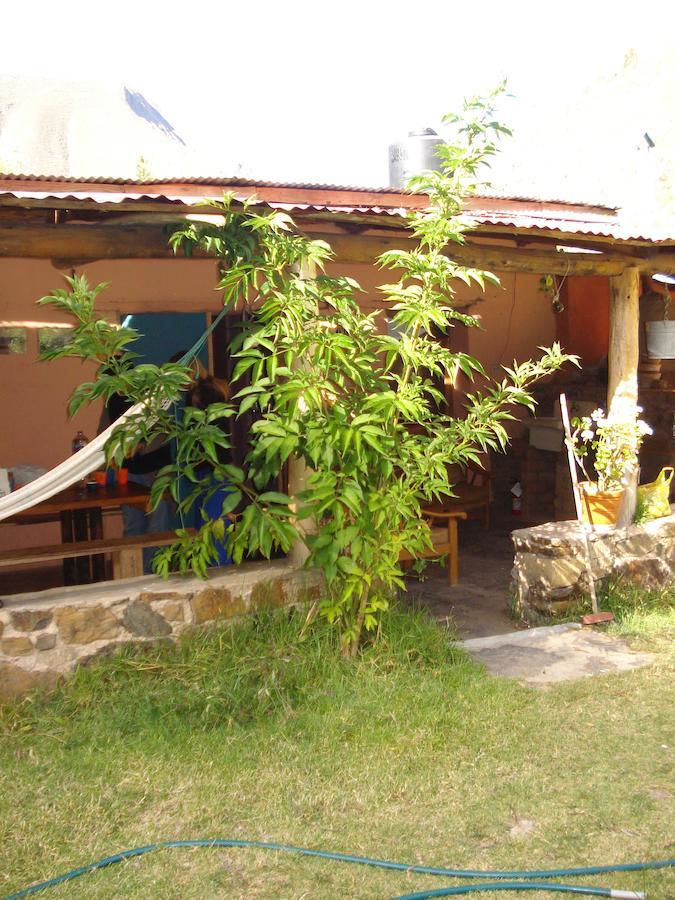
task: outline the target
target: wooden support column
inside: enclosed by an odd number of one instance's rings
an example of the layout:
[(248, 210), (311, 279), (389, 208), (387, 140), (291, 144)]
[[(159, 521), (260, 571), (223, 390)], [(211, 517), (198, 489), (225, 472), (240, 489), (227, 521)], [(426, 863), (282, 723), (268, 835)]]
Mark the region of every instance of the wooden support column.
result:
[[(305, 464), (303, 460), (295, 456), (291, 456), (288, 463), (288, 492), (293, 502), (293, 509), (297, 508), (296, 496), (305, 489), (308, 475), (312, 472)], [(310, 553), (304, 541), (296, 540), (292, 546), (288, 556), (294, 566), (302, 566)], [(313, 528), (313, 522), (310, 520), (294, 521), (299, 530), (304, 533), (310, 533)]]
[[(608, 415), (619, 418), (633, 419), (637, 417), (638, 383), (637, 373), (639, 358), (639, 320), (640, 271), (635, 267), (629, 267), (622, 274), (610, 278), (611, 291), (609, 317), (608, 384)], [(627, 490), (617, 524), (624, 525), (631, 523), (635, 511), (636, 495), (639, 472), (637, 465), (632, 471), (626, 472)]]
[(609, 317), (608, 386), (608, 411), (617, 415), (634, 415), (637, 404), (638, 390), (637, 372), (639, 357), (639, 312), (640, 274), (637, 267), (629, 267), (622, 274), (610, 278), (611, 291)]

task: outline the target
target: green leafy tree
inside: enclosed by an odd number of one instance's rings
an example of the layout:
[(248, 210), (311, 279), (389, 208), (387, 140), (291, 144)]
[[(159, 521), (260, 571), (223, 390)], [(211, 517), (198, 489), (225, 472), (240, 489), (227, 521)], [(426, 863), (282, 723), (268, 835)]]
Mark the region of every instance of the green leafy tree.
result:
[[(112, 329), (93, 315), (93, 292), (79, 278), (71, 281), (71, 290), (42, 300), (69, 308), (80, 321), (70, 345), (51, 355), (75, 354), (101, 362), (99, 379), (76, 390), (71, 407), (119, 392), (146, 404), (143, 412), (115, 432), (107, 453), (117, 460), (162, 433), (176, 443), (176, 463), (161, 472), (151, 492), (155, 504), (168, 489), (184, 509), (201, 502), (224, 481), (231, 485), (219, 518), (201, 527), (195, 537), (180, 531), (176, 545), (161, 551), (155, 561), (159, 572), (192, 569), (202, 575), (226, 529), (235, 563), (258, 553), (287, 552), (298, 539), (307, 546), (307, 564), (322, 569), (327, 585), (320, 612), (340, 628), (345, 654), (356, 654), (364, 633), (374, 633), (396, 587), (405, 588), (398, 557), (404, 549), (414, 556), (431, 547), (430, 531), (421, 518), (422, 505), (452, 494), (449, 466), (479, 461), (481, 452), (506, 448), (506, 427), (514, 406), (534, 406), (528, 388), (568, 359), (556, 344), (539, 358), (504, 369), (504, 378), (491, 384), (479, 362), (467, 354), (449, 350), (433, 337), (460, 325), (476, 328), (478, 321), (454, 308), (455, 284), (497, 283), (496, 276), (452, 261), (452, 244), (463, 242), (469, 226), (461, 216), (465, 196), (475, 191), (505, 129), (494, 119), (495, 95), (466, 102), (462, 115), (445, 118), (457, 137), (442, 149), (442, 170), (413, 178), (410, 189), (429, 194), (429, 208), (410, 217), (415, 248), (381, 254), (378, 265), (393, 272), (396, 280), (382, 286), (382, 308), (390, 311), (395, 336), (378, 331), (376, 313), (364, 314), (358, 303), (360, 288), (354, 280), (324, 273), (332, 254), (329, 244), (298, 234), (290, 218), (280, 211), (262, 214), (228, 196), (212, 204), (217, 221), (191, 222), (172, 235), (171, 244), (189, 255), (196, 246), (219, 258), (224, 306), (244, 305), (250, 312), (244, 329), (230, 348), (237, 361), (232, 381), (249, 380), (230, 403), (177, 416), (171, 412), (190, 380), (189, 366), (134, 366), (132, 329)], [(219, 462), (218, 449), (229, 445), (217, 423), (255, 408), (258, 416), (252, 427), (252, 445), (243, 469)], [(468, 395), (464, 417), (450, 416), (436, 382), (461, 373), (486, 385)], [(308, 471), (305, 489), (295, 498), (269, 489), (291, 457), (302, 460)], [(199, 479), (199, 463), (209, 461), (215, 478)], [(180, 498), (179, 480), (190, 482), (188, 495)], [(225, 524), (227, 513), (240, 512), (234, 523)]]

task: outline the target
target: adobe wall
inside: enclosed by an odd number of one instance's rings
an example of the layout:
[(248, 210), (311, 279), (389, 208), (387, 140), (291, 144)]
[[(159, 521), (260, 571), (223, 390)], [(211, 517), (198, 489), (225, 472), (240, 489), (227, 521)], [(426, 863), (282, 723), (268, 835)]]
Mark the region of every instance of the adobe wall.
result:
[[(27, 354), (0, 355), (0, 409), (2, 413), (0, 432), (0, 466), (23, 464), (51, 468), (70, 455), (73, 435), (80, 428), (90, 439), (96, 434), (101, 406), (82, 407), (74, 419), (69, 420), (66, 413), (68, 398), (77, 385), (94, 377), (95, 367), (76, 360), (65, 359), (44, 363), (38, 361), (38, 337), (36, 328), (29, 327)], [(99, 298), (98, 309), (116, 318), (120, 312), (196, 310), (218, 311), (221, 299), (214, 289), (217, 268), (212, 260), (156, 260), (102, 261), (77, 268), (77, 274), (86, 274), (91, 284), (108, 281), (111, 285)], [(33, 322), (68, 322), (68, 317), (49, 308), (36, 306), (36, 300), (65, 285), (62, 272), (54, 268), (50, 261), (0, 258), (0, 321)], [(58, 523), (23, 526), (0, 524), (0, 550), (60, 542), (60, 532)], [(118, 516), (106, 517), (106, 536), (113, 537), (122, 532)]]
[(318, 572), (294, 569), (288, 561), (250, 563), (213, 570), (207, 580), (176, 576), (165, 581), (152, 576), (1, 598), (0, 619), (0, 701), (9, 700), (37, 688), (50, 688), (77, 667), (128, 645), (175, 639), (190, 628), (271, 608), (314, 600), (320, 595), (321, 579)]
[(563, 285), (561, 297), (564, 307), (558, 317), (558, 336), (563, 346), (570, 352), (578, 355), (583, 366), (593, 365), (607, 357), (609, 342), (609, 313), (610, 291), (609, 279), (604, 276), (585, 276), (566, 279)]
[[(29, 328), (27, 354), (0, 356), (0, 408), (3, 412), (3, 426), (0, 430), (0, 465), (26, 464), (51, 467), (69, 455), (73, 433), (79, 428), (91, 437), (95, 435), (100, 411), (98, 407), (83, 408), (72, 421), (66, 415), (67, 400), (76, 385), (94, 376), (94, 367), (75, 360), (60, 360), (47, 363), (38, 363), (37, 329)], [(121, 312), (158, 311), (218, 311), (221, 297), (213, 290), (216, 280), (215, 264), (209, 260), (175, 260), (102, 261), (78, 268), (77, 272), (86, 274), (92, 284), (107, 280), (111, 286), (99, 297), (98, 308), (114, 317)], [(500, 364), (510, 364), (514, 357), (525, 358), (536, 352), (537, 345), (550, 343), (556, 337), (556, 322), (549, 305), (538, 289), (538, 276), (504, 274), (501, 287), (488, 286), (484, 295), (470, 310), (481, 318), (482, 329), (469, 329), (466, 349), (481, 360), (490, 374), (498, 374)], [(0, 321), (65, 322), (68, 318), (52, 310), (34, 305), (37, 299), (64, 285), (62, 274), (47, 261), (0, 258)], [(367, 264), (349, 265), (333, 263), (328, 271), (352, 276), (364, 287), (363, 304), (366, 309), (376, 309), (381, 302), (377, 286), (389, 280), (391, 275)], [(456, 297), (462, 302), (480, 297), (480, 291), (461, 286)]]
[[(66, 414), (67, 399), (76, 385), (95, 376), (95, 367), (76, 360), (61, 360), (39, 364), (37, 330), (31, 326), (28, 330), (28, 353), (0, 356), (0, 407), (3, 411), (3, 426), (0, 432), (0, 462), (21, 462), (44, 466), (54, 465), (70, 453), (70, 444), (74, 431), (80, 428), (91, 437), (95, 435), (100, 410), (94, 407), (82, 409), (74, 420), (68, 421)], [(111, 261), (94, 263), (77, 269), (78, 274), (86, 274), (91, 284), (107, 281), (111, 284), (100, 296), (96, 306), (103, 312), (115, 316), (122, 312), (219, 309), (219, 295), (212, 290), (215, 283), (215, 265), (210, 260), (177, 260), (163, 261)], [(49, 261), (0, 258), (0, 321), (69, 322), (68, 317), (50, 308), (35, 305), (36, 300), (65, 285), (62, 272), (54, 268)]]
[[(480, 317), (481, 329), (468, 329), (468, 352), (482, 362), (489, 376), (501, 377), (501, 365), (511, 366), (514, 359), (522, 361), (539, 355), (538, 346), (547, 346), (556, 340), (557, 321), (548, 299), (539, 289), (539, 276), (516, 273), (498, 273), (501, 281), (499, 286), (488, 285), (481, 299), (469, 311)], [(481, 297), (480, 290), (463, 287), (457, 296), (475, 298)]]
[[(48, 363), (38, 363), (37, 329), (29, 328), (27, 354), (0, 356), (0, 407), (3, 419), (0, 435), (0, 467), (21, 463), (51, 468), (69, 455), (72, 438), (78, 428), (91, 438), (96, 433), (100, 410), (97, 406), (82, 409), (72, 421), (66, 416), (67, 401), (74, 387), (94, 376), (94, 367), (75, 360), (61, 360)], [(121, 312), (157, 311), (218, 311), (221, 297), (213, 288), (216, 282), (216, 264), (211, 260), (177, 258), (173, 260), (135, 260), (101, 261), (76, 268), (79, 274), (86, 274), (91, 284), (107, 281), (111, 285), (99, 298), (98, 309), (114, 317)], [(499, 374), (499, 364), (534, 355), (537, 346), (555, 340), (556, 322), (546, 298), (540, 293), (538, 276), (504, 274), (501, 287), (488, 286), (484, 295), (470, 310), (481, 317), (482, 328), (456, 335), (460, 347), (477, 356), (491, 375)], [(65, 322), (67, 318), (51, 309), (34, 305), (37, 299), (64, 285), (62, 272), (53, 267), (50, 261), (0, 258), (0, 321)], [(329, 273), (349, 275), (357, 280), (365, 291), (361, 298), (365, 309), (377, 309), (381, 301), (377, 286), (392, 280), (392, 273), (366, 264), (347, 265), (337, 262), (328, 266)], [(59, 542), (59, 524), (50, 523), (28, 527), (0, 524), (0, 549), (8, 549)], [(479, 290), (461, 285), (457, 294), (459, 301), (470, 301), (482, 296)], [(106, 517), (106, 537), (120, 533), (119, 516)]]

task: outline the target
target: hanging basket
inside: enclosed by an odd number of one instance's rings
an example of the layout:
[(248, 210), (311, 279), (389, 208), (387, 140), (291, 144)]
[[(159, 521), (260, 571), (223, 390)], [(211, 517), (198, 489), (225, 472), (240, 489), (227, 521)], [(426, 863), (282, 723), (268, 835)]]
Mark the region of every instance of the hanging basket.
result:
[(620, 489), (616, 491), (599, 492), (596, 482), (580, 482), (578, 487), (581, 501), (582, 519), (584, 523), (592, 525), (616, 525), (621, 507), (625, 489)]

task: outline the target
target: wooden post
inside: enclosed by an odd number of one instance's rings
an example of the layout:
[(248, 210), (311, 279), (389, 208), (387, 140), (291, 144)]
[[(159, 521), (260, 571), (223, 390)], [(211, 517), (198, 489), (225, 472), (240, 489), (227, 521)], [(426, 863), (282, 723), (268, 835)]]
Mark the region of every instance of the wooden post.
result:
[[(635, 419), (637, 415), (638, 387), (637, 373), (639, 358), (639, 320), (640, 273), (637, 267), (629, 267), (620, 275), (611, 277), (608, 365), (608, 415), (619, 418)], [(627, 525), (632, 521), (635, 510), (638, 470), (636, 465), (631, 471), (626, 473), (627, 489), (617, 525)]]
[(113, 579), (115, 580), (127, 578), (140, 577), (144, 575), (143, 547), (129, 547), (117, 550), (112, 554), (113, 570)]
[(610, 278), (611, 293), (610, 304), (608, 367), (608, 412), (617, 415), (634, 416), (637, 404), (638, 390), (637, 373), (639, 357), (639, 312), (640, 274), (637, 267), (629, 267), (621, 274)]
[[(288, 492), (293, 502), (293, 509), (297, 508), (296, 496), (305, 489), (308, 474), (312, 471), (305, 464), (303, 460), (295, 456), (291, 456), (288, 463), (288, 481), (289, 485)], [(292, 544), (288, 557), (294, 566), (302, 566), (310, 553), (306, 545), (302, 540), (297, 540)], [(309, 520), (295, 521), (296, 528), (303, 533), (310, 533), (313, 528), (313, 522)]]
[(448, 581), (451, 587), (456, 585), (459, 577), (458, 558), (458, 529), (456, 516), (448, 519), (448, 539), (449, 547), (448, 572)]

